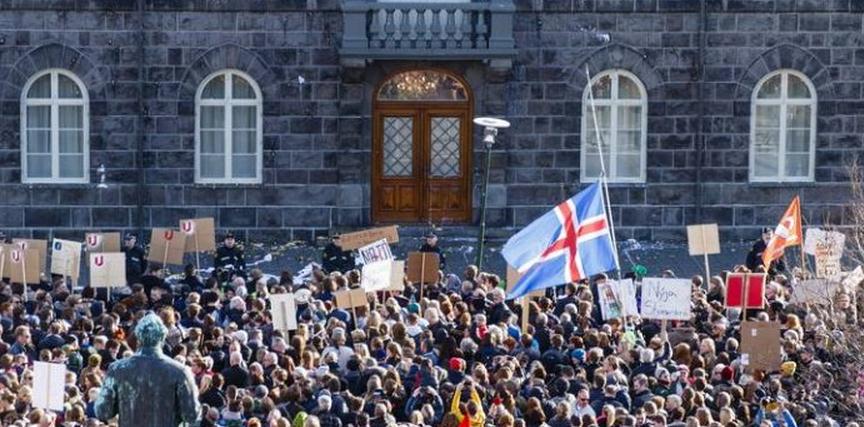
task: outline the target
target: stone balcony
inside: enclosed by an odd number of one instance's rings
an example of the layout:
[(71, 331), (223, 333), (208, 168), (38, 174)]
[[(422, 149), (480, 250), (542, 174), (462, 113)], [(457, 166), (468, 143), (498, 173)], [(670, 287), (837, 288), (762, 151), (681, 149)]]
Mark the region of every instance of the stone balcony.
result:
[(513, 17), (515, 8), (512, 0), (493, 0), (462, 2), (405, 2), (354, 0), (344, 0), (342, 6), (344, 26), (340, 55), (343, 66), (362, 67), (369, 61), (380, 60), (478, 60), (486, 62), (493, 68), (509, 69), (516, 53), (513, 35)]

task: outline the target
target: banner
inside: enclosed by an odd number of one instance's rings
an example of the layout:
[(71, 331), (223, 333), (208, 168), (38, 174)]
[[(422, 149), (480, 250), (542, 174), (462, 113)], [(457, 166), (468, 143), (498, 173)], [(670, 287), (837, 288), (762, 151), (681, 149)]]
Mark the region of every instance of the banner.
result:
[(409, 252), (407, 260), (407, 271), (408, 281), (412, 283), (425, 283), (423, 284), (437, 283), (439, 271), (439, 258), (436, 253), (426, 252)]
[(718, 224), (702, 224), (700, 225), (691, 225), (687, 226), (687, 233), (689, 252), (690, 256), (712, 254), (719, 254), (720, 250)]
[(726, 283), (726, 288), (727, 292), (726, 299), (726, 308), (741, 308), (743, 304), (745, 289), (747, 294), (746, 303), (746, 309), (763, 309), (765, 300), (765, 285), (766, 275), (763, 273), (732, 273), (727, 276)]
[(358, 254), (363, 264), (369, 264), (382, 261), (388, 261), (393, 259), (393, 257), (387, 239), (381, 239), (358, 249)]
[(781, 349), (780, 338), (781, 324), (772, 322), (754, 322), (746, 321), (741, 323), (741, 361), (745, 368), (746, 372), (751, 373), (757, 370), (761, 370), (765, 372), (772, 372), (778, 370), (781, 360)]
[(121, 286), (126, 284), (126, 258), (124, 253), (119, 252), (113, 253), (93, 253), (89, 254), (90, 287), (106, 287)]
[(691, 320), (691, 305), (692, 285), (690, 280), (684, 279), (650, 278), (644, 278), (642, 282), (642, 296), (641, 317), (648, 319), (671, 320)]
[(338, 244), (342, 249), (347, 251), (357, 249), (364, 246), (382, 239), (386, 239), (390, 244), (399, 242), (398, 227), (394, 225), (392, 226), (382, 227), (369, 229), (356, 232), (342, 234), (340, 235)]
[(604, 320), (638, 315), (637, 305), (635, 295), (635, 288), (631, 279), (618, 281), (608, 280), (598, 285), (598, 290), (600, 298), (601, 313), (602, 313)]
[[(13, 240), (13, 245), (20, 249), (24, 250), (33, 249), (37, 251), (38, 260), (38, 264), (33, 264), (37, 269), (37, 273), (41, 274), (46, 272), (48, 253), (48, 240), (28, 239), (17, 239), (17, 238)], [(28, 271), (31, 267), (28, 261)]]
[(186, 234), (173, 229), (159, 228), (154, 228), (151, 233), (151, 238), (149, 256), (149, 261), (159, 263), (165, 268), (166, 264), (179, 265), (184, 265), (185, 241)]
[(112, 232), (110, 233), (86, 233), (84, 242), (85, 246), (85, 250), (89, 253), (112, 252), (121, 252), (120, 233), (118, 232)]
[(293, 293), (285, 293), (283, 294), (271, 294), (269, 298), (271, 306), (271, 316), (273, 323), (274, 330), (289, 331), (297, 329), (297, 313), (295, 297)]
[(337, 308), (348, 309), (356, 307), (368, 306), (368, 301), (366, 295), (366, 291), (363, 289), (353, 289), (336, 292), (334, 294)]
[(66, 376), (66, 368), (65, 364), (41, 362), (34, 362), (32, 403), (34, 407), (55, 411), (64, 411)]
[(82, 243), (66, 240), (58, 239), (54, 239), (52, 243), (51, 262), (51, 268), (50, 273), (70, 277), (73, 281), (77, 281), (80, 275), (80, 270)]
[(391, 260), (384, 260), (363, 264), (360, 285), (366, 292), (374, 292), (388, 289), (393, 284), (391, 283), (393, 264)]
[(186, 235), (184, 252), (188, 253), (216, 251), (215, 232), (215, 222), (213, 218), (208, 218), (184, 219), (180, 220), (179, 229), (182, 233)]

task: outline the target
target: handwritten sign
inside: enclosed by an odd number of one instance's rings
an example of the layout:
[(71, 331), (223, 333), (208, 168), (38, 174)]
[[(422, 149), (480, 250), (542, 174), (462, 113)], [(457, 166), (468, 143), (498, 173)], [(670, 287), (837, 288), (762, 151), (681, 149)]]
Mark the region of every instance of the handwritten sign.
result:
[(804, 249), (805, 253), (816, 256), (817, 250), (817, 246), (820, 244), (824, 244), (827, 242), (834, 242), (842, 248), (845, 244), (846, 237), (843, 233), (823, 230), (819, 228), (808, 228), (805, 234)]
[(358, 249), (359, 256), (364, 265), (382, 261), (388, 261), (393, 259), (393, 256), (386, 238), (375, 241), (368, 245), (362, 247)]
[(702, 224), (700, 225), (691, 225), (687, 226), (688, 247), (690, 256), (712, 254), (720, 254), (718, 224)]
[(338, 244), (345, 251), (357, 249), (364, 246), (382, 239), (386, 239), (390, 243), (397, 243), (399, 240), (398, 229), (396, 225), (384, 227), (374, 228), (355, 232), (342, 234), (339, 239)]
[(116, 232), (112, 232), (110, 233), (85, 233), (84, 249), (89, 253), (110, 252), (121, 252), (120, 237), (120, 233)]
[(80, 274), (80, 268), (82, 244), (77, 242), (59, 239), (54, 239), (52, 243), (51, 262), (51, 273), (63, 276), (67, 276), (72, 278), (72, 280), (77, 280)]
[(185, 219), (180, 220), (179, 229), (182, 233), (186, 235), (185, 242), (185, 252), (189, 253), (213, 251), (216, 251), (215, 234), (215, 222), (213, 217), (207, 218)]
[(66, 376), (66, 365), (57, 363), (34, 362), (33, 387), (32, 403), (34, 407), (56, 411), (64, 411)]
[(690, 281), (686, 279), (648, 278), (644, 278), (642, 282), (642, 317), (648, 319), (673, 320), (691, 320), (691, 300), (692, 286)]
[(297, 324), (296, 303), (294, 293), (284, 293), (282, 294), (270, 294), (269, 299), (271, 306), (271, 313), (274, 329), (284, 331), (297, 330)]
[(748, 373), (758, 370), (769, 372), (776, 371), (779, 367), (781, 360), (780, 335), (781, 327), (780, 323), (770, 322), (756, 322), (746, 321), (741, 323), (741, 359)]
[(106, 287), (121, 286), (126, 284), (126, 262), (125, 254), (121, 252), (116, 252), (112, 253), (91, 253), (89, 258), (90, 280), (91, 287)]

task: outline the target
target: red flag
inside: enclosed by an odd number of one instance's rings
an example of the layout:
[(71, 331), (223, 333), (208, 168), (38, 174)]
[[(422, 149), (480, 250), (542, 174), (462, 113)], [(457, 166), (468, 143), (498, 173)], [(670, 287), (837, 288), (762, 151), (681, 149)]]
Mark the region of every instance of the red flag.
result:
[(799, 198), (797, 195), (792, 201), (781, 219), (775, 230), (762, 255), (763, 264), (767, 268), (775, 260), (782, 257), (785, 248), (790, 246), (801, 245), (803, 241), (802, 224)]

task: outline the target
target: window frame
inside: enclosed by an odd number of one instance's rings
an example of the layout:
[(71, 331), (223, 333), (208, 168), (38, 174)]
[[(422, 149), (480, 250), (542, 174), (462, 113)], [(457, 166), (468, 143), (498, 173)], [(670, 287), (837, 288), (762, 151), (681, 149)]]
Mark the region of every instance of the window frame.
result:
[[(766, 74), (760, 79), (754, 87), (751, 96), (750, 133), (750, 139), (748, 147), (748, 174), (749, 182), (754, 183), (815, 182), (815, 160), (818, 107), (818, 94), (810, 79), (804, 74), (796, 70), (790, 69), (779, 69)], [(755, 145), (757, 110), (757, 106), (780, 106), (778, 152), (778, 171), (777, 175), (766, 177), (755, 176), (755, 164), (756, 160)], [(787, 113), (789, 105), (800, 106), (809, 106), (811, 110), (810, 118), (809, 165), (807, 176), (792, 177), (786, 176), (786, 165), (787, 157), (786, 146), (788, 129), (787, 124)], [(758, 99), (758, 93), (766, 82), (777, 75), (781, 75), (780, 97), (776, 99)], [(809, 98), (788, 98), (788, 78), (791, 74), (804, 82), (811, 94)]]
[[(32, 75), (22, 88), (20, 104), (20, 132), (21, 182), (27, 184), (86, 184), (90, 182), (90, 100), (87, 87), (79, 77), (70, 71), (62, 68), (48, 68)], [(59, 165), (60, 151), (60, 127), (59, 106), (82, 106), (82, 137), (83, 177), (60, 177)], [(29, 117), (27, 111), (30, 106), (50, 106), (50, 137), (51, 177), (28, 177), (28, 123)], [(77, 85), (82, 95), (81, 98), (59, 98), (59, 75), (69, 78)], [(50, 75), (50, 98), (29, 98), (28, 94), (33, 84), (46, 75)]]
[[(195, 103), (195, 184), (261, 184), (263, 180), (263, 97), (258, 83), (245, 72), (234, 69), (222, 69), (209, 75), (203, 79), (196, 90)], [(233, 178), (233, 110), (234, 106), (256, 106), (256, 135), (255, 139), (256, 149), (256, 164), (255, 168), (256, 176), (252, 178)], [(223, 128), (225, 167), (225, 175), (221, 178), (210, 178), (201, 176), (201, 106), (221, 107), (224, 113), (223, 120), (224, 124)], [(203, 91), (211, 81), (220, 76), (224, 76), (224, 99), (201, 99)], [(252, 88), (255, 94), (255, 99), (233, 99), (233, 82), (234, 76), (238, 76), (246, 81)]]
[[(589, 126), (594, 126), (589, 94), (594, 84), (602, 78), (609, 76), (612, 80), (610, 99), (593, 99), (596, 106), (610, 106), (610, 134), (612, 141), (604, 141), (609, 151), (609, 163), (605, 165), (607, 173), (606, 179), (609, 183), (642, 184), (646, 182), (647, 170), (647, 128), (648, 96), (646, 88), (640, 79), (634, 73), (621, 69), (608, 69), (594, 75), (584, 88), (582, 100), (582, 119), (580, 137), (580, 182), (589, 183), (598, 181), (600, 177), (592, 177), (586, 176), (586, 145)], [(617, 171), (618, 121), (618, 110), (620, 106), (629, 107), (641, 107), (640, 142), (640, 172), (638, 177), (619, 177)], [(622, 75), (635, 83), (640, 92), (640, 99), (618, 99), (619, 81)]]

